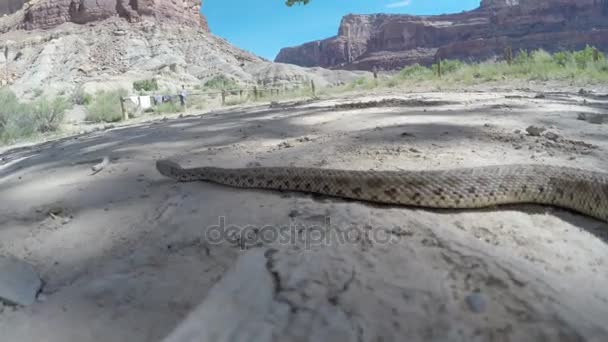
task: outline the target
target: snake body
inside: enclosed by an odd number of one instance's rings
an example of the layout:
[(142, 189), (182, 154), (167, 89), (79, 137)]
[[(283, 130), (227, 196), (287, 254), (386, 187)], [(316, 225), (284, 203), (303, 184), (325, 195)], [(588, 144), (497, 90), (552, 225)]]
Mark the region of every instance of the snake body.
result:
[(442, 209), (475, 209), (507, 204), (538, 204), (562, 207), (608, 222), (608, 174), (565, 167), (538, 165), (509, 165), (430, 171), (365, 171), (286, 167), (259, 167), (232, 169), (205, 167), (185, 169), (178, 164), (168, 160), (160, 160), (156, 165), (160, 173), (181, 182), (207, 181), (240, 188), (249, 188), (304, 192), (379, 203)]

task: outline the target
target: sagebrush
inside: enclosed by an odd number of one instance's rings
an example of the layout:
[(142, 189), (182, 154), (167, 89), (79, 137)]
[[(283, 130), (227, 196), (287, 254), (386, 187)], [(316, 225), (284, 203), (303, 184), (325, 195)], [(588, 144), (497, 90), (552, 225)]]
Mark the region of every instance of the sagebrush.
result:
[(133, 86), (134, 90), (142, 92), (146, 92), (155, 91), (159, 89), (159, 86), (156, 79), (148, 79), (146, 80), (142, 80), (133, 82)]
[(96, 93), (90, 103), (86, 106), (87, 112), (87, 120), (95, 122), (113, 122), (120, 121), (123, 117), (121, 104), (122, 98), (127, 95), (127, 91), (123, 89), (117, 89), (119, 90), (107, 91), (100, 91)]
[(26, 103), (22, 103), (13, 92), (7, 89), (0, 89), (0, 122), (0, 142), (5, 143), (14, 142), (31, 136), (35, 134), (53, 132), (58, 130), (64, 118), (65, 111), (72, 106), (69, 101), (63, 97), (57, 97), (53, 99), (42, 97), (32, 102)]

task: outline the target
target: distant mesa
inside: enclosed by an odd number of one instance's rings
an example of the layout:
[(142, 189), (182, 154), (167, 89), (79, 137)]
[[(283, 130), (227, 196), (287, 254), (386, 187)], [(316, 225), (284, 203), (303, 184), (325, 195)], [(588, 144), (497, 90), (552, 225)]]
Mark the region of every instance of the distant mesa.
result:
[(508, 47), (514, 50), (542, 48), (549, 51), (584, 48), (588, 44), (603, 50), (608, 50), (608, 0), (482, 0), (479, 8), (461, 13), (431, 16), (418, 16), (395, 14), (348, 15), (343, 18), (337, 36), (296, 46), (282, 49), (276, 58), (276, 62), (289, 63), (307, 67), (318, 66), (337, 69), (358, 70), (371, 70), (375, 67), (387, 70), (401, 68), (406, 65), (417, 63), (429, 65), (439, 57), (476, 61), (501, 56)]

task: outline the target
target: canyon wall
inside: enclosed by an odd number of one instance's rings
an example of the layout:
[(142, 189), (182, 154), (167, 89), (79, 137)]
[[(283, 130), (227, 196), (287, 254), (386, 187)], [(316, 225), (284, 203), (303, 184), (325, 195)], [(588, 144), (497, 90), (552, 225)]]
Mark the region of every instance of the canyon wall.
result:
[(0, 32), (5, 32), (17, 29), (24, 29), (28, 30), (52, 28), (66, 22), (84, 24), (109, 18), (115, 16), (122, 17), (132, 22), (137, 22), (144, 16), (152, 17), (164, 21), (173, 21), (192, 26), (200, 26), (208, 30), (206, 18), (200, 14), (201, 0), (6, 0), (0, 7), (0, 15), (10, 15), (6, 18), (0, 18)]
[(282, 49), (276, 58), (277, 62), (290, 63), (302, 66), (318, 66), (345, 69), (371, 70), (375, 67), (382, 69), (397, 69), (413, 63), (430, 64), (437, 58), (456, 58), (476, 61), (503, 55), (504, 49), (509, 47), (514, 50), (543, 48), (549, 51), (584, 48), (588, 43), (604, 50), (608, 50), (608, 0), (482, 0), (479, 8), (461, 13), (432, 16), (418, 16), (394, 14), (348, 15), (343, 18), (337, 36), (292, 47)]

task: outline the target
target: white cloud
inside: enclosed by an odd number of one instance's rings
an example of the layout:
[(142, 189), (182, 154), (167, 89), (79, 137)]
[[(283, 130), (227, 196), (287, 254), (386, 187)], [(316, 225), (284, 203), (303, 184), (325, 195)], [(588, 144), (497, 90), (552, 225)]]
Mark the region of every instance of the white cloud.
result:
[(411, 4), (411, 0), (404, 0), (402, 1), (401, 1), (390, 3), (385, 6), (388, 8), (397, 8), (409, 6)]

